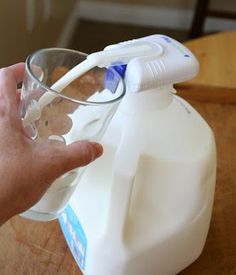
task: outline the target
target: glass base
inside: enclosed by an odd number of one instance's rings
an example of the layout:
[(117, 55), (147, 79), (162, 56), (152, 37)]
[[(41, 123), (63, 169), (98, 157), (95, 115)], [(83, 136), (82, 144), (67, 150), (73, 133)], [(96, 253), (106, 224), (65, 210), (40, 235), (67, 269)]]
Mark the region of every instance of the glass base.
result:
[(43, 221), (41, 222), (51, 221), (57, 219), (59, 215), (59, 213), (43, 213), (32, 210), (28, 210), (20, 214), (21, 217), (32, 220), (37, 221)]

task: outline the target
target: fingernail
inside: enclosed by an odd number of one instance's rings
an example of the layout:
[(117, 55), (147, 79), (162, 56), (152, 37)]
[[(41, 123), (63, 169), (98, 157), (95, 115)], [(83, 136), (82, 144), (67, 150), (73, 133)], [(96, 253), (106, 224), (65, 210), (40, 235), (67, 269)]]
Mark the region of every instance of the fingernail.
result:
[(92, 142), (93, 147), (96, 149), (96, 156), (95, 157), (97, 158), (101, 156), (103, 152), (103, 148), (101, 144), (94, 142)]

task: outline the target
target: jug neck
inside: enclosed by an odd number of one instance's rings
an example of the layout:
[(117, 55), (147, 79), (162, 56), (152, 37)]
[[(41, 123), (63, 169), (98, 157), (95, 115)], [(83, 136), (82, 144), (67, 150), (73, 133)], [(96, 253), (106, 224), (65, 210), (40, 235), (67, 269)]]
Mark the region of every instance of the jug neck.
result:
[(157, 110), (160, 110), (165, 108), (169, 106), (173, 99), (173, 95), (175, 92), (173, 85), (164, 85), (166, 86), (161, 86), (154, 89), (146, 90), (135, 93), (131, 91), (127, 91), (127, 92), (121, 103), (120, 108), (121, 111), (126, 113), (130, 115), (135, 114)]

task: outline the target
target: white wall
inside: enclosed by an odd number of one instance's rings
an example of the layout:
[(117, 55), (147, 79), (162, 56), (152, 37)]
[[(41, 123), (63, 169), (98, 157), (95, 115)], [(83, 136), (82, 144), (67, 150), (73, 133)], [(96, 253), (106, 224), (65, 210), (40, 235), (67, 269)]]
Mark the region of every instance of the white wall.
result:
[[(189, 30), (193, 14), (193, 10), (195, 2), (194, 0), (116, 0), (81, 0), (79, 4), (80, 8), (79, 15), (81, 19), (87, 19), (110, 22), (132, 24), (144, 26), (163, 27), (167, 28), (182, 29)], [(208, 31), (221, 31), (233, 29), (236, 29), (236, 20), (216, 19), (210, 18), (206, 20), (205, 29)], [(212, 2), (217, 9), (224, 10), (236, 11), (236, 1), (232, 0), (226, 1), (216, 0)]]
[[(137, 5), (137, 4), (149, 6), (165, 7), (176, 8), (183, 8), (187, 9), (193, 7), (194, 3), (195, 5), (195, 0), (88, 0), (88, 2), (92, 2), (90, 1), (97, 2), (115, 3), (124, 4), (133, 4)], [(236, 1), (234, 0), (229, 0), (225, 1), (219, 0), (211, 0), (211, 6), (215, 8), (218, 8), (224, 10), (235, 10), (236, 12)]]

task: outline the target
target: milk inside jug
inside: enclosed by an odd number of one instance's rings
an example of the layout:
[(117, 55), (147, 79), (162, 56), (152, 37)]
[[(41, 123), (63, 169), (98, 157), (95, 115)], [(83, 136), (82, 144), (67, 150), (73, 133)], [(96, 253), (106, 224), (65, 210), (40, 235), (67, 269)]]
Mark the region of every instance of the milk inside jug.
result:
[(216, 176), (216, 152), (213, 132), (199, 113), (184, 100), (176, 95), (172, 84), (192, 78), (198, 71), (198, 63), (193, 54), (180, 43), (169, 37), (161, 35), (154, 35), (107, 47), (126, 47), (141, 40), (159, 47), (158, 55), (152, 54), (134, 58), (128, 62), (124, 77), (127, 91), (101, 142), (104, 148), (104, 155), (87, 168), (69, 204), (61, 214), (59, 220), (67, 242), (74, 257), (84, 275), (163, 275), (176, 274), (196, 260), (202, 252), (208, 232), (212, 209)]

